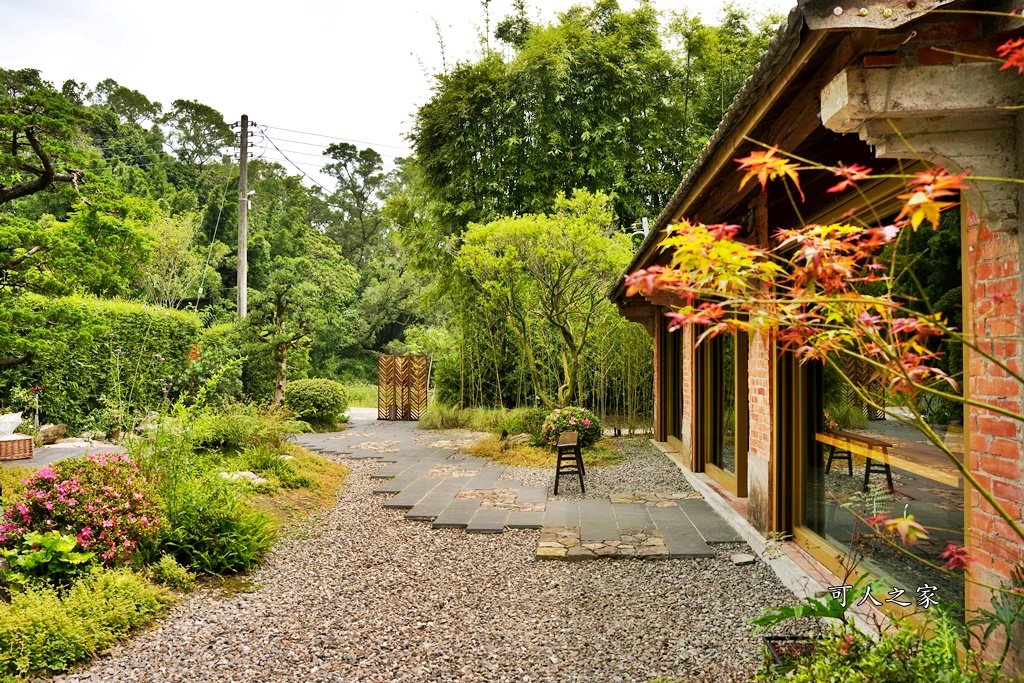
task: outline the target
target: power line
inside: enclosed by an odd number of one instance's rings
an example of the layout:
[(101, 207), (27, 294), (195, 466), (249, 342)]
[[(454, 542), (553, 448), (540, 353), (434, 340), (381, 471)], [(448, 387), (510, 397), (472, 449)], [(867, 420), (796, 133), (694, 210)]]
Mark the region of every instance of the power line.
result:
[[(305, 177), (318, 186), (326, 192), (330, 193), (330, 191), (320, 183), (313, 178), (304, 171), (283, 152), (272, 138), (264, 132), (265, 139), (270, 142), (277, 151)], [(246, 153), (244, 149), (242, 153)]]
[(320, 137), (373, 146), (385, 147), (407, 151), (408, 148), (399, 146), (352, 139), (337, 136), (314, 133), (284, 128), (268, 125), (267, 128), (316, 137)]

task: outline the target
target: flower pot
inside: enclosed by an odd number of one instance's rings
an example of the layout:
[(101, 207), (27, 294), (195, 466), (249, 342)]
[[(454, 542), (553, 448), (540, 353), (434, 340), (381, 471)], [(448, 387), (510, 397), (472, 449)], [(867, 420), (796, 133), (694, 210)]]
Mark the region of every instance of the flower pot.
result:
[(763, 636), (762, 638), (765, 646), (774, 663), (779, 666), (788, 666), (793, 664), (794, 660), (804, 655), (813, 653), (816, 647), (816, 639), (803, 636)]

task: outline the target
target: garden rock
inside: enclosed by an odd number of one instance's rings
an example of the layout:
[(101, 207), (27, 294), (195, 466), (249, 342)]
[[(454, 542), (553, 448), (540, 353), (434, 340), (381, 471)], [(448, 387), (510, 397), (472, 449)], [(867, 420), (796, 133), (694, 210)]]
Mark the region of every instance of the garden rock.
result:
[(51, 444), (56, 443), (58, 439), (64, 437), (67, 432), (66, 424), (46, 424), (39, 427), (38, 434), (44, 444)]
[(258, 484), (267, 483), (267, 479), (261, 477), (250, 471), (240, 471), (236, 472), (220, 472), (219, 475), (224, 478), (230, 481), (243, 481), (254, 484)]
[(501, 444), (501, 450), (504, 451), (514, 446), (527, 445), (532, 441), (533, 437), (527, 433), (521, 433), (508, 438)]
[(735, 566), (743, 566), (755, 563), (756, 559), (754, 555), (746, 553), (738, 553), (730, 556), (730, 559)]

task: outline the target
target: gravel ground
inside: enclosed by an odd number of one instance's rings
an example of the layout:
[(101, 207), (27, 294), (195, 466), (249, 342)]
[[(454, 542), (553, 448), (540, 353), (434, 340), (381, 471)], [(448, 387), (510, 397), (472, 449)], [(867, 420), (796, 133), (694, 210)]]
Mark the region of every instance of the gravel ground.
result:
[[(263, 567), (252, 575), (256, 591), (222, 596), (203, 590), (180, 602), (160, 624), (74, 674), (58, 677), (56, 681), (325, 681), (644, 682), (661, 675), (696, 681), (745, 680), (759, 659), (759, 647), (746, 622), (764, 606), (794, 601), (763, 562), (735, 568), (727, 555), (747, 548), (742, 543), (716, 546), (718, 557), (704, 560), (543, 562), (533, 560), (538, 531), (510, 531), (497, 535), (471, 535), (404, 520), (400, 512), (384, 510), (368, 476), (382, 465), (371, 461), (346, 461), (352, 472), (335, 508), (292, 529)], [(652, 470), (650, 479), (637, 475), (637, 486), (656, 490), (674, 486), (668, 476)], [(623, 473), (635, 472), (636, 465), (622, 465)], [(603, 475), (592, 474), (595, 489)]]
[[(612, 493), (631, 493), (684, 492), (692, 490), (679, 468), (646, 439), (623, 439), (614, 439), (613, 444), (622, 452), (622, 459), (618, 465), (603, 467), (589, 467), (585, 477), (586, 495), (580, 495), (578, 480), (574, 475), (561, 477), (558, 500), (571, 500), (583, 498), (607, 498)], [(522, 480), (525, 485), (549, 485), (549, 496), (553, 496), (555, 467), (539, 468), (517, 466), (508, 468), (499, 480)]]

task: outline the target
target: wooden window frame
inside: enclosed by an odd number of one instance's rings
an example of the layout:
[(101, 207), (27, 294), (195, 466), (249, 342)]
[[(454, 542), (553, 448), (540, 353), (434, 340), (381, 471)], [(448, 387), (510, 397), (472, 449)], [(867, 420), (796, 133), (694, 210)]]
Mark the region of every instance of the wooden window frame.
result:
[(701, 344), (695, 344), (693, 351), (695, 380), (694, 425), (695, 463), (708, 475), (736, 497), (745, 498), (748, 494), (747, 470), (749, 451), (749, 395), (748, 382), (749, 338), (745, 331), (737, 331), (734, 335), (735, 342), (734, 397), (735, 458), (734, 463), (735, 472), (730, 472), (714, 464), (712, 457), (720, 448), (723, 437), (724, 417), (721, 404), (722, 384), (721, 376), (722, 352), (721, 336), (707, 339)]

